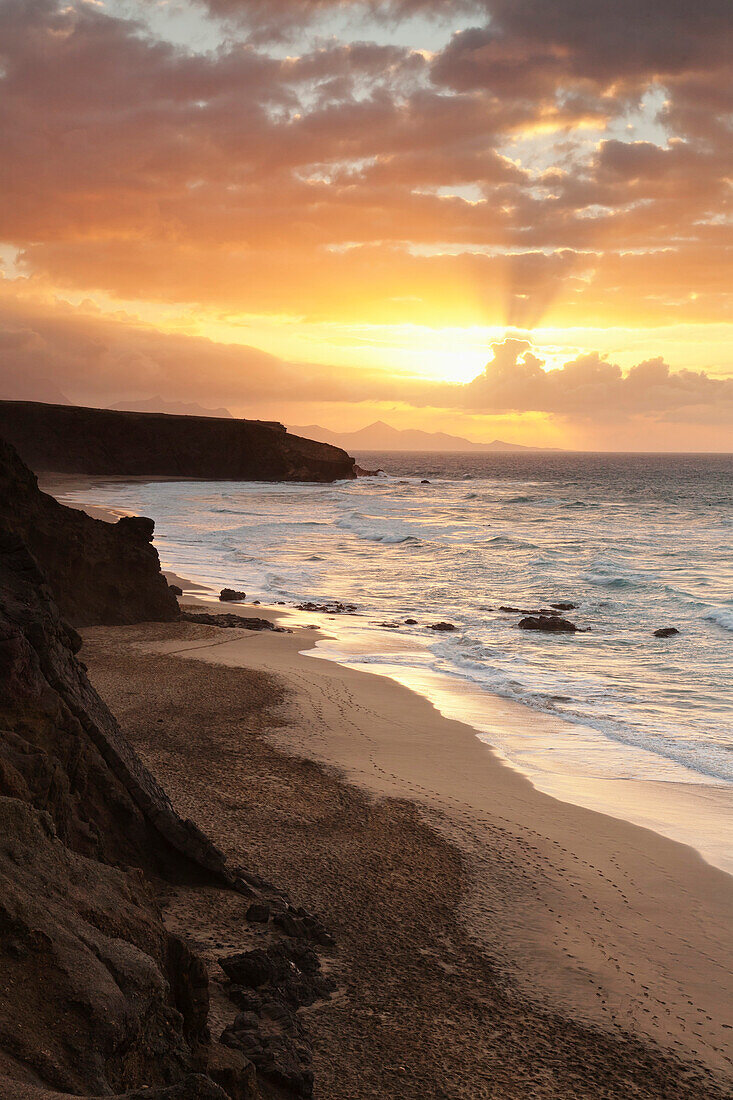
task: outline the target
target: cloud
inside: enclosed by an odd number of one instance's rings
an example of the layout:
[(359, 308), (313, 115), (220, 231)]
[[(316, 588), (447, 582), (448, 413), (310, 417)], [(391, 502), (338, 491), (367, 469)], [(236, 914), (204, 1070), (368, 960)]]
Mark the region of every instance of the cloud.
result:
[[(208, 0), (211, 18), (228, 20), (220, 48), (206, 52), (169, 41), (143, 20), (119, 19), (112, 8), (71, 0), (5, 0), (0, 5), (0, 239), (21, 251), (21, 266), (32, 287), (200, 308), (212, 316), (229, 312), (377, 323), (624, 326), (733, 321), (730, 212), (733, 145), (730, 132), (729, 0), (646, 0), (485, 0), (460, 6), (424, 0), (372, 4), (334, 0)], [(115, 347), (140, 384), (160, 369), (173, 387), (176, 361), (150, 334), (112, 338), (98, 324), (89, 360), (102, 392), (117, 370)], [(302, 388), (310, 370), (264, 360), (256, 349), (229, 352), (202, 343), (197, 350), (225, 391), (237, 354), (255, 389), (272, 374)], [(386, 39), (383, 22), (417, 15), (438, 21), (449, 10), (465, 27), (429, 54)], [(335, 12), (354, 15), (343, 40), (303, 32), (289, 56), (266, 41), (280, 26), (287, 30)], [(82, 392), (81, 355), (65, 359), (61, 327), (38, 354)], [(606, 378), (608, 363), (583, 376), (589, 392), (632, 395), (633, 385)], [(181, 385), (196, 389), (192, 344), (179, 345)], [(401, 393), (401, 384), (369, 377), (363, 391)], [(681, 401), (684, 387), (674, 371), (657, 389)], [(330, 373), (313, 367), (314, 386), (324, 394)], [(570, 369), (553, 399), (570, 401)], [(95, 328), (87, 318), (79, 318), (78, 338)], [(520, 356), (510, 384), (516, 388), (525, 365)]]
[(129, 317), (110, 318), (94, 312), (89, 305), (78, 311), (60, 303), (45, 308), (0, 297), (0, 398), (62, 400), (101, 406), (160, 393), (183, 400), (252, 410), (263, 404), (276, 409), (279, 401), (319, 406), (359, 403), (398, 402), (416, 411), (427, 408), (485, 414), (546, 413), (572, 424), (660, 421), (733, 426), (733, 379), (712, 378), (703, 371), (673, 370), (660, 358), (644, 360), (626, 372), (595, 352), (552, 369), (527, 340), (509, 339), (491, 345), (492, 359), (477, 377), (465, 384), (424, 381), (378, 369), (367, 370), (289, 361), (251, 347), (221, 343), (190, 335), (162, 333)]
[(452, 396), (461, 407), (488, 412), (544, 412), (571, 418), (605, 420), (623, 420), (630, 417), (655, 416), (682, 418), (683, 412), (694, 418), (703, 410), (714, 411), (719, 422), (733, 424), (733, 379), (711, 378), (705, 371), (673, 370), (660, 357), (640, 362), (624, 374), (619, 366), (594, 353), (566, 362), (562, 367), (548, 370), (526, 341), (511, 339), (492, 345), (494, 355), (482, 374), (460, 389), (452, 388), (445, 391), (446, 402)]
[(417, 15), (443, 19), (454, 18), (463, 13), (480, 13), (484, 6), (480, 0), (452, 0), (447, 12), (445, 0), (201, 0), (212, 15), (244, 25), (250, 30), (251, 41), (262, 42), (283, 41), (302, 31), (320, 17), (338, 15), (351, 17), (357, 24), (369, 20), (393, 25)]
[(648, 0), (641, 6), (634, 0), (556, 0), (551, 5), (542, 0), (485, 0), (486, 24), (457, 33), (435, 64), (436, 77), (457, 88), (483, 88), (498, 93), (537, 95), (556, 89), (581, 88), (599, 94), (610, 91), (612, 96), (638, 94), (640, 87), (652, 79), (671, 79), (693, 72), (705, 73), (729, 64), (730, 8), (727, 0), (702, 0), (693, 12), (686, 0)]
[[(358, 401), (389, 390), (391, 383), (388, 372), (373, 371), (352, 375), (339, 367), (288, 361), (247, 345), (218, 343), (202, 337), (163, 333), (131, 316), (106, 317), (95, 312), (89, 304), (78, 310), (61, 303), (44, 307), (0, 297), (0, 399), (67, 400), (80, 404), (106, 406), (119, 400), (162, 393), (183, 400), (244, 408), (287, 396), (287, 401)], [(394, 395), (401, 391), (399, 382), (391, 388)]]

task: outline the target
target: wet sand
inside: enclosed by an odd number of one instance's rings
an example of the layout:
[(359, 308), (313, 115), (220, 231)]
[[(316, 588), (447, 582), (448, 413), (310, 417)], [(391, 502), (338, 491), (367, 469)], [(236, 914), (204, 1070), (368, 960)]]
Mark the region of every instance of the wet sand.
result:
[[(424, 698), (391, 681), (302, 654), (317, 636), (315, 630), (275, 635), (181, 623), (86, 631), (84, 656), (94, 682), (180, 810), (194, 818), (232, 855), (265, 872), (302, 904), (320, 911), (340, 943), (334, 970), (340, 989), (331, 1002), (312, 1009), (321, 1097), (668, 1097), (725, 1095), (733, 1085), (730, 922), (733, 911), (733, 879), (708, 865), (691, 849), (636, 826), (550, 798), (500, 761), (466, 725), (442, 717)], [(204, 908), (198, 919), (204, 949), (217, 922)], [(225, 608), (262, 616), (264, 608)]]

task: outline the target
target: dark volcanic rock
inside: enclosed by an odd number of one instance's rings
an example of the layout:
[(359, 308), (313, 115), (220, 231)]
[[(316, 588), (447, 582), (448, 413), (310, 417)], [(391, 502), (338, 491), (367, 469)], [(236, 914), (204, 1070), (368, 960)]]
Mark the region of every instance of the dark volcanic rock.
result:
[(570, 602), (561, 602), (557, 603), (554, 603), (550, 605), (553, 610), (561, 611), (562, 612), (567, 611), (576, 610), (578, 605)]
[(320, 920), (315, 916), (301, 909), (295, 911), (291, 906), (287, 909), (275, 912), (273, 916), (273, 922), (278, 929), (289, 937), (302, 940), (309, 940), (322, 947), (331, 948), (335, 946), (335, 941)]
[(189, 1013), (190, 1000), (177, 1001), (169, 979), (185, 985), (190, 957), (166, 934), (155, 902), (140, 873), (127, 873), (71, 851), (56, 834), (50, 817), (17, 798), (0, 798), (0, 986), (4, 992), (0, 1028), (0, 1058), (6, 1073), (16, 1066), (24, 1077), (30, 1068), (52, 1088), (75, 1093), (104, 1093), (147, 1085), (164, 1085), (194, 1068), (194, 1049), (207, 1037), (200, 1013)]
[(0, 527), (0, 794), (16, 797), (49, 814), (60, 838), (74, 850), (93, 857), (153, 869), (184, 863), (217, 881), (233, 881), (222, 855), (191, 822), (183, 821), (121, 733), (114, 718), (89, 683), (83, 666), (73, 657), (76, 640), (61, 619), (43, 575), (18, 536)]
[(437, 622), (428, 626), (428, 629), (440, 632), (449, 632), (454, 631), (458, 628), (454, 624), (447, 622)]
[[(199, 1074), (193, 1074), (177, 1084), (153, 1089), (145, 1088), (120, 1095), (114, 1100), (228, 1100), (233, 1094), (225, 1091), (210, 1079)], [(249, 1095), (254, 1099), (257, 1093), (253, 1091)]]
[(269, 922), (271, 913), (271, 909), (269, 905), (265, 903), (260, 903), (254, 902), (248, 909), (246, 915), (246, 919), (253, 923), (265, 924)]
[[(264, 879), (227, 866), (224, 856), (192, 822), (181, 819), (160, 787), (140, 762), (74, 656), (82, 640), (61, 619), (45, 577), (18, 535), (0, 526), (0, 1096), (39, 1100), (53, 1093), (143, 1100), (261, 1100), (286, 1094), (310, 1098), (313, 1087), (310, 1047), (295, 1012), (331, 990), (311, 942), (333, 944), (320, 922), (276, 892), (249, 908), (250, 917), (289, 912), (297, 939), (272, 943), (259, 955), (262, 979), (255, 974), (258, 955), (233, 971), (253, 989), (232, 988), (233, 999), (249, 1000), (221, 1046), (209, 1034), (209, 978), (206, 966), (182, 938), (167, 931), (151, 883), (162, 878), (183, 890), (205, 886), (255, 893), (247, 878), (266, 890)], [(149, 538), (149, 524), (127, 524)]]
[[(219, 963), (233, 984), (230, 988), (231, 998), (244, 1009), (224, 1031), (221, 1037), (222, 1044), (241, 1052), (255, 1064), (259, 1076), (293, 1096), (309, 1098), (313, 1095), (312, 1057), (310, 1047), (297, 1014), (297, 1008), (311, 1004), (332, 991), (333, 984), (321, 975), (318, 957), (312, 949), (300, 943), (290, 940), (273, 942), (264, 950), (255, 950), (221, 959)], [(298, 920), (312, 920), (301, 910), (297, 910)]]
[(216, 626), (223, 628), (240, 628), (258, 631), (264, 631), (287, 632), (285, 628), (278, 627), (269, 620), (258, 617), (250, 617), (233, 614), (215, 614), (191, 612), (182, 612), (180, 617), (184, 621), (199, 623)]
[(178, 586), (174, 584), (169, 584), (169, 588), (172, 593), (177, 597), (183, 597), (183, 590)]
[(498, 610), (503, 613), (521, 614), (525, 616), (540, 617), (547, 617), (558, 616), (559, 612), (554, 606), (550, 608), (529, 609), (510, 606), (500, 606)]
[(260, 992), (266, 987), (269, 992), (276, 991), (279, 997), (292, 1006), (309, 1005), (332, 990), (332, 984), (321, 975), (319, 958), (314, 949), (306, 944), (292, 940), (280, 940), (271, 944), (265, 949), (257, 949), (221, 958), (218, 962), (233, 985)]
[[(18, 536), (0, 526), (0, 958), (0, 1096), (14, 1096), (16, 1079), (44, 1084), (25, 1094), (41, 1100), (47, 1088), (70, 1094), (170, 1100), (259, 1100), (254, 1067), (241, 1053), (212, 1045), (208, 1028), (209, 984), (206, 967), (182, 939), (167, 932), (145, 871), (178, 884), (239, 889), (241, 872), (229, 870), (223, 856), (195, 825), (178, 817), (163, 791), (139, 761), (73, 654), (79, 638), (62, 622), (42, 573)], [(301, 962), (288, 986), (291, 996), (307, 996), (313, 963), (306, 948), (296, 946)]]
[(157, 551), (151, 544), (154, 527), (153, 520), (140, 517), (126, 517), (113, 524), (92, 518), (82, 511), (66, 507), (39, 490), (35, 476), (24, 464), (12, 446), (0, 438), (0, 521), (20, 536), (48, 578), (56, 602), (63, 616), (76, 626), (175, 620), (179, 613), (176, 598), (161, 573)]
[(571, 622), (558, 616), (551, 616), (541, 615), (538, 617), (529, 616), (521, 620), (518, 625), (522, 630), (531, 630), (558, 633), (567, 633), (584, 632)]
[(222, 602), (237, 602), (244, 601), (246, 597), (246, 592), (235, 590), (229, 588), (225, 588), (220, 591), (219, 600)]
[(135, 476), (169, 476), (205, 479), (326, 482), (354, 477), (354, 460), (339, 448), (288, 434), (282, 425), (267, 422), (152, 413), (136, 413), (24, 402), (0, 401), (0, 434), (10, 441), (33, 469), (59, 472)]
[(342, 603), (338, 601), (330, 604), (317, 604), (313, 602), (307, 602), (297, 605), (297, 610), (315, 613), (335, 614), (354, 613), (357, 609), (355, 605)]
[(671, 627), (664, 628), (660, 628), (654, 631), (654, 636), (660, 638), (667, 638), (679, 634), (680, 632), (677, 628)]

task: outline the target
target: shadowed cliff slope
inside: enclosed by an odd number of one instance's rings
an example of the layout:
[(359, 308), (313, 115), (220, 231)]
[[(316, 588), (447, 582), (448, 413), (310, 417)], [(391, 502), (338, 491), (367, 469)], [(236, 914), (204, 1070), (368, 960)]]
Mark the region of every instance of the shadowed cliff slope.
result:
[[(127, 741), (76, 656), (82, 639), (63, 619), (54, 598), (56, 588), (85, 616), (108, 605), (108, 564), (125, 573), (120, 599), (128, 599), (137, 579), (152, 601), (158, 581), (178, 614), (150, 542), (152, 520), (127, 520), (111, 526), (62, 506), (38, 490), (36, 480), (8, 443), (0, 442), (0, 1096), (5, 1100), (49, 1100), (57, 1096), (113, 1096), (133, 1100), (311, 1100), (310, 1047), (295, 1012), (328, 992), (312, 942), (332, 943), (319, 921), (291, 908), (281, 893), (257, 876), (230, 866), (221, 851), (192, 821), (183, 819)], [(201, 898), (220, 898), (235, 914), (231, 962), (251, 979), (251, 955), (260, 960), (255, 983), (268, 989), (258, 1012), (245, 1013), (246, 1032), (229, 1026), (218, 1042), (209, 1032), (210, 988), (208, 965), (187, 945), (185, 924), (168, 929), (161, 908), (174, 895), (188, 900), (188, 912), (198, 913)], [(268, 936), (251, 932), (247, 916), (253, 901), (279, 915)], [(83, 585), (82, 603), (73, 604), (73, 585)], [(276, 1004), (278, 1025), (264, 1011)], [(234, 1017), (238, 1003), (231, 995), (228, 1013)]]
[(62, 620), (43, 574), (18, 535), (0, 525), (0, 794), (21, 798), (48, 815), (56, 834), (74, 850), (88, 856), (158, 871), (182, 864), (212, 881), (234, 882), (220, 853), (192, 823), (182, 821), (161, 789), (123, 737), (115, 720), (89, 682), (84, 667), (73, 655), (81, 642)]
[[(165, 1085), (193, 1072), (201, 1063), (200, 1050), (207, 1046), (207, 974), (182, 941), (165, 931), (155, 897), (141, 872), (224, 886), (237, 885), (221, 854), (191, 822), (183, 821), (122, 736), (116, 722), (89, 683), (83, 666), (74, 657), (76, 639), (61, 619), (43, 575), (18, 536), (0, 526), (0, 941), (0, 1075), (76, 1093), (120, 1091), (141, 1085)], [(2, 1096), (14, 1095), (6, 1082)]]
[(122, 624), (149, 620), (169, 621), (179, 617), (178, 604), (161, 573), (157, 552), (151, 543), (154, 527), (153, 520), (135, 517), (125, 518), (114, 524), (93, 519), (84, 512), (66, 507), (39, 490), (36, 477), (24, 464), (12, 446), (0, 438), (0, 520), (20, 536), (48, 578), (57, 604), (66, 620), (75, 626)]
[(327, 482), (354, 477), (354, 460), (339, 448), (288, 434), (281, 425), (256, 421), (105, 410), (28, 402), (0, 402), (0, 435), (12, 442), (25, 462), (35, 470), (104, 475), (193, 478), (200, 479)]

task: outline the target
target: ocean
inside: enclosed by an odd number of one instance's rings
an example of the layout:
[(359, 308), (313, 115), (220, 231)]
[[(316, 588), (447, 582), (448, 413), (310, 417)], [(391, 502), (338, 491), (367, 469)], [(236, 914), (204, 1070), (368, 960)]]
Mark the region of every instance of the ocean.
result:
[[(156, 543), (165, 567), (214, 587), (237, 587), (263, 602), (340, 601), (357, 605), (356, 615), (306, 616), (331, 635), (318, 646), (317, 655), (386, 674), (425, 691), (442, 710), (467, 720), (513, 764), (532, 775), (565, 769), (583, 777), (721, 786), (733, 784), (733, 455), (617, 455), (562, 453), (359, 454), (360, 465), (384, 470), (383, 476), (327, 485), (197, 482), (103, 482), (65, 497), (149, 515), (156, 519)], [(578, 605), (567, 616), (587, 633), (548, 635), (517, 629), (521, 614), (498, 611), (504, 605), (533, 610), (560, 601)], [(529, 720), (524, 737), (496, 727), (489, 701), (497, 696), (521, 705)], [(456, 625), (454, 633), (433, 633), (427, 625), (442, 620)], [(653, 636), (660, 627), (677, 627), (679, 634), (664, 640)]]

